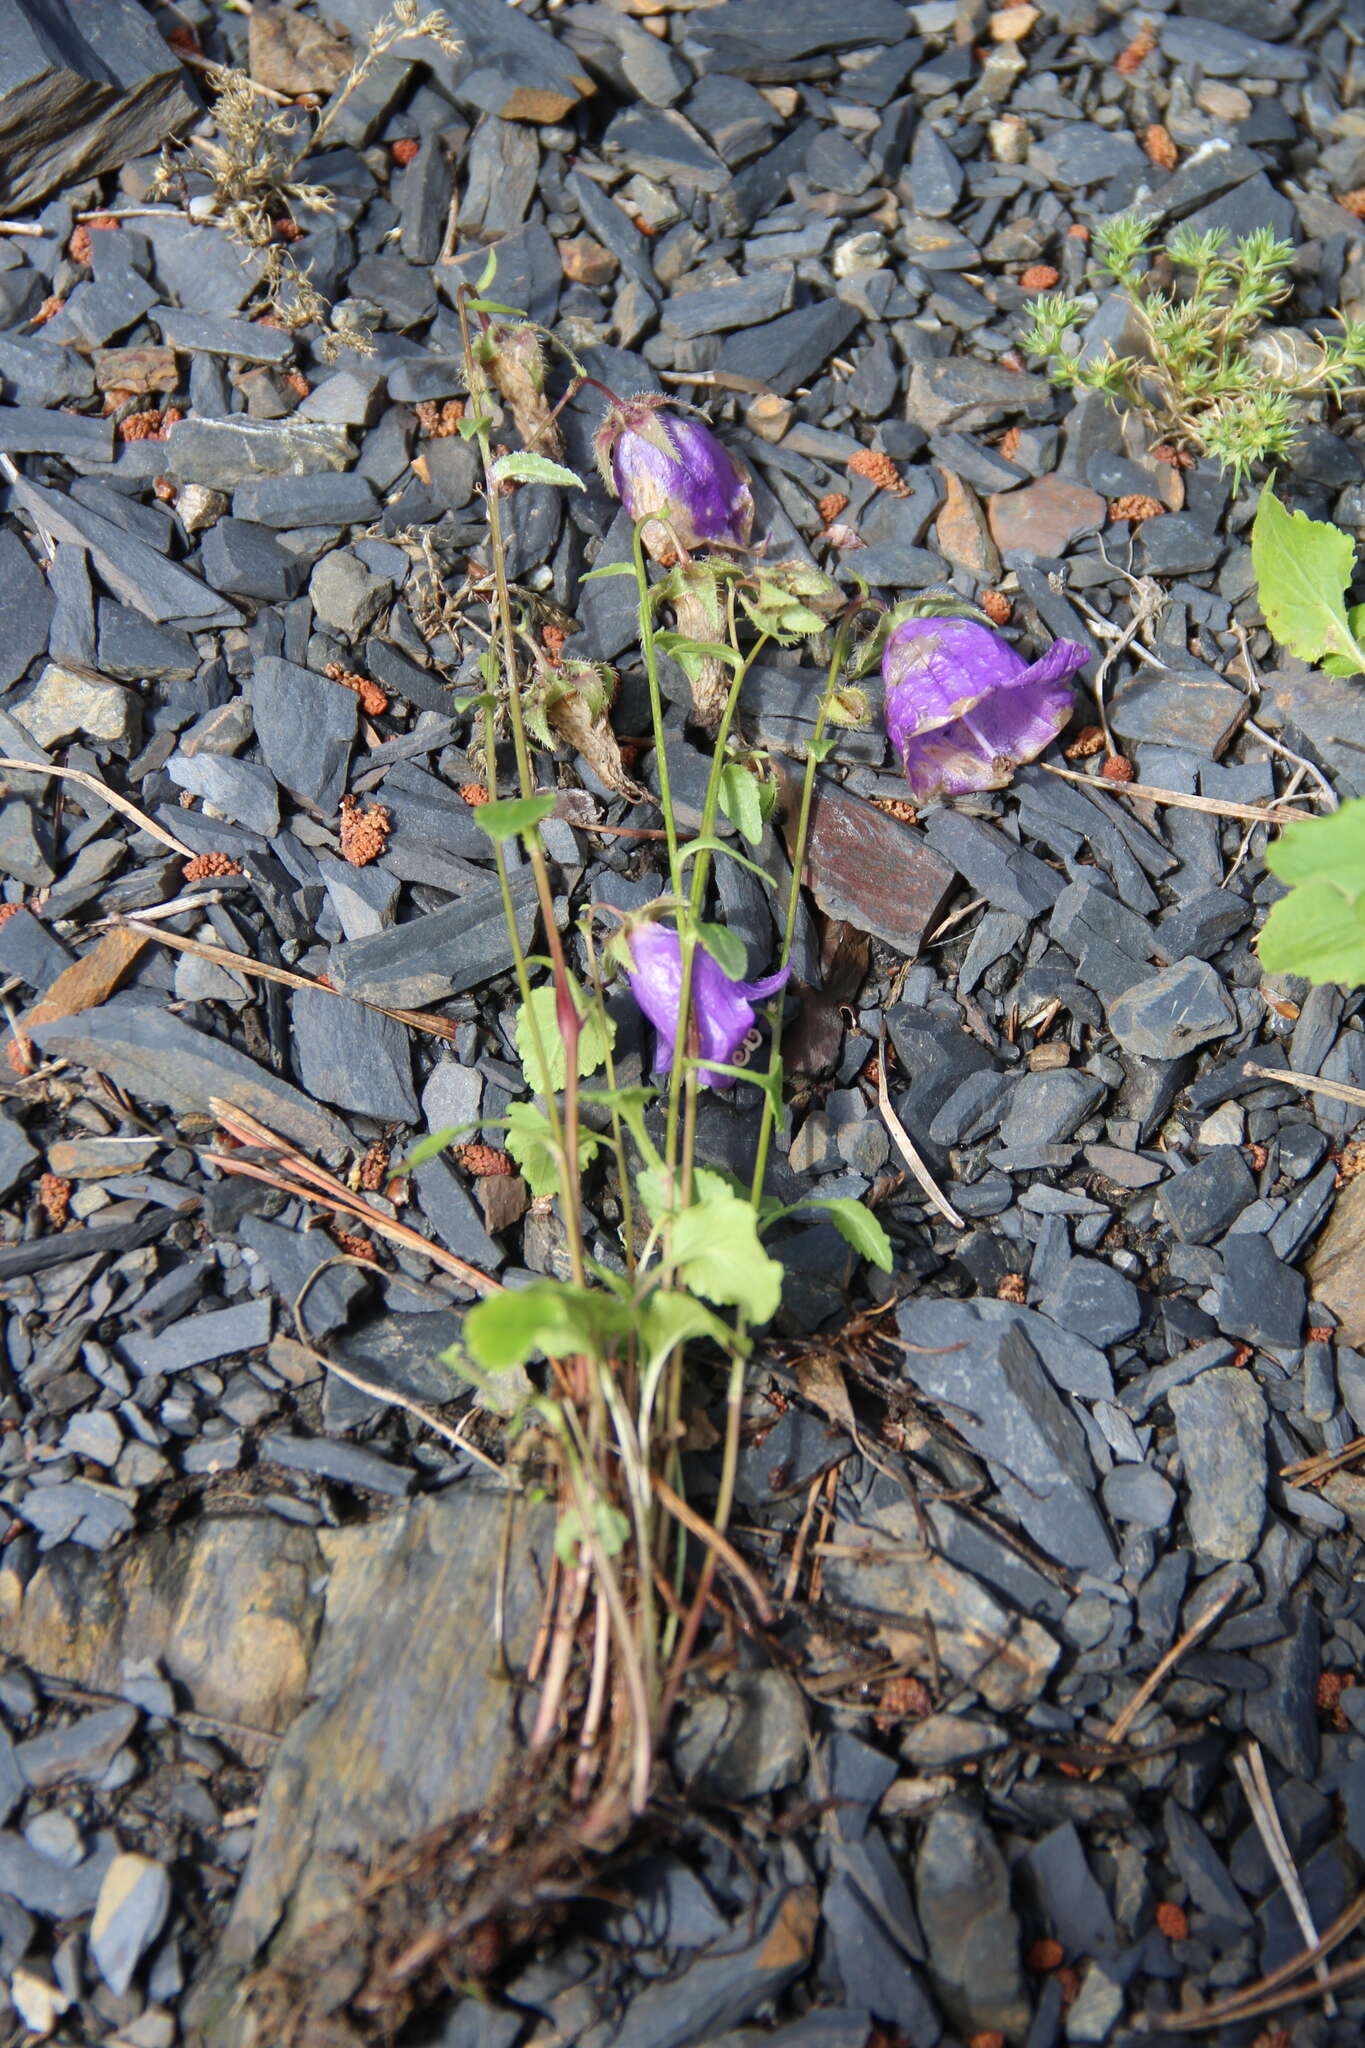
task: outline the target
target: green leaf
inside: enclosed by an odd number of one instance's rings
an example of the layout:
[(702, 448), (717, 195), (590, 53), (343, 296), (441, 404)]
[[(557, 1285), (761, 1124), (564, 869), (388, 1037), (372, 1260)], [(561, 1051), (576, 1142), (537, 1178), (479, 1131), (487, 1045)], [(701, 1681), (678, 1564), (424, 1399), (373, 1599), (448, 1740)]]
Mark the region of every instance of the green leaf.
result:
[(1302, 883), (1272, 908), (1258, 942), (1262, 964), (1269, 972), (1299, 975), (1315, 983), (1339, 983), (1349, 987), (1365, 985), (1365, 899), (1349, 897), (1327, 880), (1318, 879)]
[(531, 834), (541, 821), (553, 813), (557, 799), (552, 793), (530, 797), (498, 800), (474, 807), (473, 818), (479, 829), (495, 842), (502, 842), (512, 838)]
[(499, 483), (507, 481), (536, 482), (580, 489), (586, 488), (581, 479), (571, 470), (540, 455), (519, 451), (502, 456), (492, 465), (491, 476)]
[(1302, 513), (1289, 514), (1268, 483), (1261, 493), (1252, 530), (1252, 559), (1263, 616), (1278, 642), (1305, 661), (1316, 662), (1329, 655), (1361, 663), (1344, 600), (1355, 566), (1355, 548), (1351, 537), (1330, 523), (1312, 520)]
[(480, 295), (486, 292), (495, 277), (498, 265), (497, 246), (490, 248), (476, 284), (476, 293)]
[(1365, 797), (1344, 802), (1335, 812), (1289, 824), (1267, 851), (1267, 864), (1276, 876), (1290, 884), (1320, 879), (1331, 881), (1350, 898), (1365, 895)]
[[(591, 1525), (604, 1553), (609, 1557), (617, 1555), (623, 1550), (630, 1536), (630, 1523), (624, 1514), (606, 1501), (598, 1500), (593, 1503)], [(565, 1509), (557, 1522), (554, 1539), (554, 1549), (559, 1560), (568, 1570), (576, 1567), (579, 1561), (579, 1550), (587, 1539), (583, 1518), (578, 1508), (571, 1505)]]
[[(516, 1013), (515, 1040), (527, 1085), (533, 1094), (546, 1095), (560, 1090), (567, 1081), (567, 1063), (564, 1039), (559, 1026), (555, 989), (552, 984), (543, 984), (532, 991), (531, 1004), (549, 1073), (543, 1072), (536, 1056), (535, 1043), (526, 1004), (520, 1005)], [(615, 1020), (594, 1009), (583, 1015), (584, 1006), (576, 986), (573, 992), (581, 1020), (576, 1072), (582, 1077), (592, 1074), (603, 1064), (608, 1048), (615, 1043)]]
[(492, 424), (492, 415), (474, 414), (466, 414), (457, 422), (457, 431), (461, 439), (469, 440), (488, 430)]
[(837, 735), (826, 734), (819, 737), (813, 737), (805, 743), (806, 756), (817, 763), (822, 763), (833, 750), (837, 743)]
[(633, 1325), (633, 1312), (611, 1295), (545, 1279), (520, 1289), (508, 1289), (477, 1302), (464, 1317), (463, 1340), (476, 1365), (491, 1373), (528, 1363), (539, 1352), (552, 1359), (585, 1353), (601, 1361)]
[(395, 1173), (410, 1171), (438, 1155), (469, 1131), (478, 1128), (476, 1124), (469, 1123), (440, 1129), (417, 1141), (405, 1155), (401, 1168), (394, 1168)]
[[(555, 1146), (552, 1127), (544, 1112), (532, 1103), (518, 1102), (510, 1105), (506, 1121), (506, 1149), (517, 1162), (532, 1196), (537, 1198), (557, 1194), (560, 1189), (559, 1153)], [(601, 1143), (594, 1133), (579, 1129), (579, 1170), (590, 1165)]]
[(648, 1363), (655, 1362), (679, 1345), (700, 1337), (706, 1337), (724, 1349), (747, 1355), (751, 1347), (747, 1340), (691, 1294), (660, 1288), (650, 1295), (640, 1311), (640, 1332)]
[(824, 1208), (841, 1236), (863, 1257), (883, 1271), (891, 1272), (893, 1263), (892, 1245), (880, 1221), (861, 1201), (851, 1197), (825, 1197), (802, 1206)]
[(726, 856), (750, 871), (770, 888), (776, 889), (775, 881), (761, 867), (717, 838), (699, 836), (684, 847), (680, 856), (680, 864), (685, 864), (687, 860), (704, 852)]
[(465, 301), (467, 310), (491, 316), (521, 320), (525, 318), (525, 310), (512, 307), (479, 297)]
[(719, 801), (722, 812), (750, 845), (757, 845), (761, 839), (763, 826), (762, 801), (757, 780), (740, 763), (731, 761), (722, 768), (719, 783)]
[[(1320, 665), (1324, 671), (1335, 676), (1350, 678), (1362, 672), (1362, 663), (1358, 657), (1331, 655), (1324, 658)], [(1358, 645), (1365, 648), (1365, 603), (1349, 607), (1348, 618), (1351, 634)]]
[(623, 561), (598, 566), (586, 571), (580, 578), (580, 583), (590, 580), (624, 576), (635, 577), (636, 571), (633, 563)]
[(736, 1196), (720, 1177), (700, 1169), (694, 1177), (694, 1201), (673, 1220), (670, 1251), (680, 1277), (690, 1291), (715, 1304), (737, 1306), (755, 1325), (768, 1321), (780, 1305), (783, 1273), (780, 1264), (763, 1251), (758, 1237), (756, 1216), (750, 1204)]
[(695, 934), (699, 943), (731, 981), (744, 981), (747, 966), (746, 949), (738, 934), (721, 925), (707, 922), (699, 922), (695, 928)]
[(687, 675), (694, 679), (704, 660), (716, 660), (736, 671), (744, 666), (744, 659), (736, 650), (721, 643), (694, 639), (687, 635), (671, 631), (662, 631), (655, 635), (655, 643), (659, 650), (677, 661)]

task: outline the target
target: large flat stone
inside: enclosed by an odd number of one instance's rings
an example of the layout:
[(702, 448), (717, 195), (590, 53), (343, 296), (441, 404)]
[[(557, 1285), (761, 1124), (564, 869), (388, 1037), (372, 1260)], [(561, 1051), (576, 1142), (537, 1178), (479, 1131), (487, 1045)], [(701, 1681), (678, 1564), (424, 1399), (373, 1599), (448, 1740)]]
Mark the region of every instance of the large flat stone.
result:
[(52, 193), (158, 149), (162, 141), (195, 116), (196, 105), (184, 86), (184, 71), (145, 11), (130, 0), (80, 0), (0, 0), (0, 204), (6, 212), (28, 211)]
[(465, 1813), (484, 1809), (515, 1752), (518, 1687), (494, 1674), (499, 1588), (505, 1593), (500, 1639), (514, 1669), (528, 1652), (541, 1607), (540, 1572), (549, 1550), (550, 1512), (517, 1514), (508, 1557), (502, 1557), (506, 1497), (469, 1484), (357, 1527), (321, 1532), (317, 1539), (329, 1569), (323, 1623), (309, 1677), (310, 1703), (294, 1722), (269, 1771), (249, 1857), (209, 1982), (194, 2006), (207, 2048), (265, 2047), (250, 2010), (250, 1987), (239, 2003), (237, 1988), (267, 1946), (275, 1963), (353, 1897), (388, 1854)]
[(30, 1027), (30, 1035), (41, 1050), (108, 1076), (137, 1102), (167, 1106), (179, 1112), (207, 1112), (210, 1099), (219, 1096), (309, 1150), (331, 1150), (349, 1145), (347, 1129), (330, 1113), (234, 1049), (135, 996), (125, 994), (81, 1014)]
[(957, 879), (953, 869), (916, 830), (822, 779), (812, 809), (805, 878), (822, 910), (876, 936), (912, 958), (938, 920)]

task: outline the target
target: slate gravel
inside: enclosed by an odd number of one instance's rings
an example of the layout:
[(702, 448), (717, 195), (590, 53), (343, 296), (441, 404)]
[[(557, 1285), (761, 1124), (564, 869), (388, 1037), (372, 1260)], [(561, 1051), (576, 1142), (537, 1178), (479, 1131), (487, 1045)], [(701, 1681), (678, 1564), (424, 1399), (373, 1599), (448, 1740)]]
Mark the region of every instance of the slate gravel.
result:
[[(1087, 0), (996, 10), (947, 0), (632, 8), (450, 0), (459, 55), (404, 42), (343, 103), (280, 247), (374, 333), (365, 357), (264, 317), (263, 256), (227, 236), (198, 169), (165, 199), (151, 189), (161, 142), (196, 119), (206, 60), (244, 66), (288, 100), (326, 100), (382, 0), (151, 15), (129, 0), (0, 0), (4, 212), (36, 232), (0, 234), (0, 756), (0, 958), (13, 1047), (0, 1102), (0, 1269), (8, 1311), (1, 1391), (0, 1968), (24, 2036), (241, 2048), (195, 2000), (285, 1925), (297, 1863), (277, 1818), (335, 1714), (364, 1730), (340, 1776), (464, 1785), (436, 1737), (484, 1710), (468, 1664), (459, 1703), (371, 1727), (349, 1673), (338, 1558), (454, 1517), (492, 1586), (504, 1496), (477, 1491), (478, 1458), (508, 1455), (496, 1399), (443, 1364), (477, 1287), (563, 1270), (560, 1226), (497, 1156), (521, 1080), (501, 892), (469, 799), (484, 773), (467, 703), (490, 625), (477, 450), (461, 436), (458, 291), (497, 249), (496, 297), (557, 328), (602, 384), (699, 402), (751, 469), (766, 544), (889, 601), (939, 586), (991, 605), (1030, 658), (1059, 636), (1111, 649), (1147, 576), (1165, 608), (1106, 676), (1111, 732), (1144, 786), (1241, 804), (1365, 793), (1365, 696), (1284, 660), (1259, 619), (1240, 498), (1206, 462), (1173, 469), (1146, 429), (1033, 373), (1019, 319), (1044, 269), (1087, 298), (1087, 346), (1124, 345), (1129, 313), (1085, 259), (1100, 220), (1134, 203), (1168, 226), (1274, 227), (1296, 244), (1291, 334), (1365, 301), (1357, 20), (1338, 0), (1177, 0), (1146, 15)], [(912, 822), (879, 726), (843, 732), (822, 771), (794, 955), (789, 1122), (772, 1189), (870, 1198), (895, 1248), (884, 1277), (807, 1214), (778, 1228), (787, 1292), (747, 1382), (735, 1542), (784, 1604), (770, 1636), (735, 1630), (693, 1676), (667, 1759), (702, 1822), (647, 1837), (634, 1862), (412, 2033), (435, 2048), (652, 2048), (1129, 2043), (1291, 1956), (1302, 1942), (1233, 1764), (1255, 1742), (1318, 1928), (1348, 1903), (1365, 1850), (1364, 1483), (1350, 1450), (1365, 1415), (1358, 1189), (1362, 997), (1264, 975), (1253, 942), (1271, 900), (1262, 826), (1125, 796), (1071, 740), (1095, 720), (1090, 669), (1063, 742), (1005, 790), (932, 807)], [(601, 393), (585, 385), (559, 416), (582, 493), (526, 485), (503, 502), (527, 628), (577, 624), (569, 651), (619, 665), (621, 734), (648, 726), (631, 585), (582, 573), (629, 559), (630, 529), (591, 471)], [(566, 749), (538, 758), (557, 918), (658, 896), (657, 806), (626, 804)], [(1305, 425), (1278, 483), (1294, 506), (1360, 531), (1365, 449), (1351, 404)], [(741, 694), (737, 731), (789, 774), (810, 734), (816, 674), (798, 650), (767, 649)], [(247, 1117), (429, 1243), (426, 1253), (282, 1186)], [(1340, 1993), (1205, 2039), (1332, 2048), (1360, 2039), (1365, 2000)], [(777, 960), (769, 891), (726, 863), (716, 902), (759, 973)], [(747, 1172), (755, 1095), (702, 1103), (699, 1156)], [(674, 671), (668, 763), (685, 821), (698, 819), (706, 760)], [(700, 1367), (687, 1442), (688, 1491), (710, 1500), (722, 1391)], [(880, 1114), (873, 1066), (963, 1225), (928, 1205)], [(345, 1818), (355, 1867), (378, 1867), (388, 1795)], [(619, 1254), (613, 1191), (588, 1176), (594, 1254)], [(418, 1136), (454, 1125), (477, 1150), (402, 1166)], [(618, 1072), (644, 1079), (651, 1047), (620, 1005)], [(524, 867), (509, 884), (523, 945), (539, 945), (536, 892)], [(789, 850), (774, 829), (752, 851), (783, 900)], [(413, 1663), (439, 1675), (449, 1587)], [(446, 1410), (469, 1454), (384, 1396)], [(367, 2027), (339, 1975), (322, 2029)], [(95, 777), (157, 829), (143, 827), (52, 767)], [(1117, 1757), (1098, 1746), (1163, 1666)], [(416, 1534), (408, 1580), (448, 1568)]]

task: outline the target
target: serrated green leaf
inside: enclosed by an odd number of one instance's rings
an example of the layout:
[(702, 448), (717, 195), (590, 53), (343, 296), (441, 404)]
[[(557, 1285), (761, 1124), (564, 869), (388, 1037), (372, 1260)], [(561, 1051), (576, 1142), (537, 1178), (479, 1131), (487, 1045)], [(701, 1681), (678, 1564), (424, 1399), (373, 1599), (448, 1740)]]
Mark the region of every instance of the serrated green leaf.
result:
[(687, 1289), (712, 1303), (739, 1307), (752, 1324), (767, 1322), (781, 1304), (782, 1267), (761, 1248), (753, 1208), (715, 1176), (700, 1171), (695, 1177), (695, 1196), (692, 1204), (673, 1219), (670, 1249), (677, 1270)]
[(1365, 893), (1365, 797), (1346, 801), (1334, 812), (1288, 824), (1266, 853), (1267, 864), (1276, 876), (1290, 884), (1322, 879), (1330, 881), (1352, 898)]
[(864, 1203), (852, 1197), (828, 1197), (817, 1199), (803, 1206), (823, 1208), (841, 1236), (863, 1257), (883, 1271), (890, 1272), (893, 1264), (892, 1245), (880, 1221)]
[(1261, 962), (1268, 972), (1295, 974), (1315, 983), (1338, 983), (1348, 987), (1365, 986), (1365, 899), (1349, 897), (1327, 880), (1316, 879), (1298, 885), (1272, 909), (1258, 941)]
[(492, 841), (501, 842), (533, 832), (540, 822), (553, 813), (557, 799), (552, 793), (526, 798), (503, 799), (474, 807), (474, 822)]
[(509, 481), (544, 483), (564, 487), (584, 489), (583, 481), (571, 470), (540, 455), (518, 450), (497, 459), (491, 467), (492, 478), (499, 483)]
[(544, 1279), (520, 1289), (509, 1289), (484, 1298), (468, 1311), (463, 1328), (464, 1343), (476, 1365), (488, 1372), (504, 1371), (529, 1362), (539, 1352), (552, 1359), (584, 1353), (602, 1360), (629, 1330), (633, 1321), (632, 1311), (609, 1294)]
[(1317, 662), (1325, 656), (1341, 657), (1365, 666), (1355, 642), (1344, 598), (1355, 568), (1355, 548), (1351, 537), (1329, 523), (1312, 520), (1303, 512), (1289, 513), (1268, 485), (1262, 490), (1252, 528), (1251, 551), (1261, 610), (1275, 639), (1304, 661)]
[[(518, 1102), (510, 1105), (506, 1121), (506, 1149), (516, 1161), (533, 1197), (538, 1198), (557, 1194), (560, 1188), (559, 1155), (554, 1143), (552, 1127), (544, 1112), (532, 1103)], [(591, 1164), (601, 1142), (594, 1132), (579, 1129), (579, 1170)]]
[[(538, 1061), (526, 1005), (518, 1006), (514, 1036), (528, 1089), (535, 1095), (547, 1095), (564, 1087), (567, 1077), (565, 1042), (559, 1027), (555, 989), (552, 984), (543, 984), (532, 991), (531, 998), (548, 1072), (543, 1072)], [(578, 1047), (577, 1071), (580, 1078), (590, 1075), (603, 1064), (608, 1048), (615, 1043), (615, 1020), (594, 1009), (583, 1015), (584, 1005), (575, 986), (574, 994), (581, 1020)]]
[(696, 937), (699, 943), (731, 981), (744, 981), (747, 967), (747, 956), (743, 941), (727, 927), (709, 922), (699, 922), (695, 928)]
[(739, 762), (727, 762), (721, 771), (718, 794), (721, 811), (750, 845), (757, 845), (761, 839), (763, 824), (762, 803), (757, 780)]

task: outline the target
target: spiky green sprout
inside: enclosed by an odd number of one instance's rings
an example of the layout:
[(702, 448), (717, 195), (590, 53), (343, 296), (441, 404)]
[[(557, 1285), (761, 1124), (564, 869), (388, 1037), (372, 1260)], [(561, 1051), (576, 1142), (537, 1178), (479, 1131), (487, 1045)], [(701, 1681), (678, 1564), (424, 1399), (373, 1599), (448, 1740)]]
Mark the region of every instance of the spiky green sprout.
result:
[(1262, 227), (1232, 243), (1222, 230), (1175, 229), (1164, 252), (1182, 278), (1177, 286), (1159, 287), (1152, 276), (1153, 223), (1137, 211), (1111, 217), (1095, 231), (1096, 269), (1111, 276), (1130, 300), (1145, 335), (1145, 353), (1119, 356), (1109, 347), (1083, 358), (1074, 345), (1074, 331), (1090, 311), (1084, 300), (1058, 293), (1041, 296), (1032, 307), (1024, 341), (1030, 353), (1042, 359), (1053, 380), (1071, 389), (1097, 392), (1118, 409), (1135, 411), (1175, 444), (1213, 457), (1239, 491), (1256, 464), (1281, 460), (1291, 451), (1306, 400), (1327, 394), (1337, 403), (1361, 390), (1365, 362), (1365, 322), (1343, 321), (1340, 335), (1318, 336), (1302, 350), (1279, 346), (1263, 324), (1291, 292), (1292, 245)]

